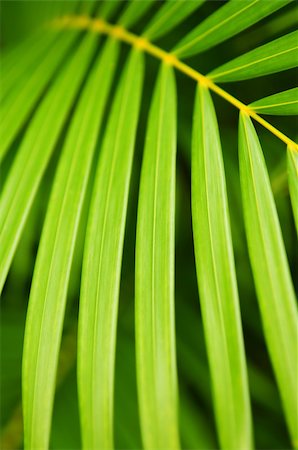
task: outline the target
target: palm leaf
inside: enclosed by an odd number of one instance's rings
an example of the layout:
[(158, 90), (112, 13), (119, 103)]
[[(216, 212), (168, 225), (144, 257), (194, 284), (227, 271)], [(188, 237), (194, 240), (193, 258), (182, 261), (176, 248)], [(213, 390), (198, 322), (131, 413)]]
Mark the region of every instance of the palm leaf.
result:
[(100, 4), (99, 14), (102, 19), (109, 20), (116, 14), (118, 9), (121, 7), (121, 3), (116, 1), (105, 1), (101, 3)]
[(28, 70), (32, 70), (37, 61), (40, 61), (45, 54), (47, 54), (53, 44), (57, 39), (57, 34), (50, 31), (39, 30), (19, 45), (12, 51), (7, 54), (2, 56), (1, 66), (1, 82), (0, 101), (2, 102), (4, 98), (8, 95), (10, 91), (14, 86), (17, 83), (27, 74)]
[(176, 125), (176, 101), (173, 71), (168, 65), (162, 65), (155, 89), (148, 122), (139, 196), (136, 245), (136, 269), (135, 284), (137, 377), (141, 426), (144, 447), (148, 449), (179, 448), (177, 409), (177, 387), (175, 353), (174, 308), (174, 233), (175, 185)]
[(236, 280), (229, 220), (225, 179), (217, 121), (211, 98), (207, 89), (202, 86), (198, 88), (194, 118), (193, 131), (192, 158), (192, 211), (194, 238), (197, 272), (201, 303), (213, 389), (217, 425), (222, 448), (237, 449), (248, 449), (252, 447), (252, 439), (251, 420), (246, 367)]
[(297, 421), (298, 417), (297, 390), (298, 369), (297, 350), (297, 334), (298, 318), (295, 298), (277, 214), (261, 147), (253, 126), (248, 116), (242, 113), (240, 118), (239, 147), (240, 174), (244, 213), (249, 252), (260, 308), (265, 336), (268, 348), (281, 396), (289, 429), (293, 442), (297, 442)]
[[(56, 373), (63, 323), (68, 282), (80, 216), (88, 179), (98, 131), (111, 81), (117, 55), (116, 42), (111, 43), (106, 48), (89, 78), (76, 110), (58, 169), (50, 199), (34, 272), (26, 323), (23, 360), (23, 392), (25, 435), (25, 443), (28, 448), (47, 448), (49, 440), (51, 416), (54, 396)], [(47, 339), (55, 323), (55, 333), (49, 341)], [(93, 114), (96, 106), (97, 115)], [(34, 425), (38, 422), (39, 426)]]
[[(246, 250), (244, 227), (239, 223), (240, 193), (234, 138), (224, 121), (222, 129), (234, 246), (245, 334), (248, 339), (248, 356), (245, 360), (224, 167), (217, 120), (209, 89), (240, 110), (240, 165), (243, 205), (249, 252), (266, 340), (291, 436), (295, 445), (297, 422), (297, 310), (285, 249), (293, 269), (296, 261), (292, 243), (294, 225), (287, 196), (276, 195), (285, 237), (283, 241), (261, 147), (248, 115), (288, 146), (288, 179), (294, 217), (297, 226), (297, 144), (279, 130), (277, 117), (274, 126), (257, 113), (296, 114), (297, 87), (262, 99), (247, 106), (211, 80), (239, 80), (277, 72), (296, 66), (297, 32), (291, 33), (228, 62), (206, 76), (178, 58), (194, 56), (219, 44), (288, 4), (289, 0), (266, 2), (262, 0), (230, 0), (205, 19), (199, 19), (215, 7), (207, 3), (198, 14), (194, 13), (204, 0), (155, 2), (151, 1), (70, 1), (46, 5), (39, 15), (50, 22), (41, 25), (33, 13), (28, 21), (38, 28), (31, 37), (2, 57), (1, 128), (0, 158), (4, 184), (0, 202), (0, 284), (4, 296), (3, 308), (19, 311), (18, 297), (26, 298), (25, 290), (31, 279), (36, 248), (39, 244), (27, 315), (23, 365), (23, 407), (26, 448), (69, 447), (79, 447), (79, 416), (83, 448), (138, 448), (142, 446), (149, 449), (180, 448), (199, 448), (220, 447), (233, 449), (253, 447), (252, 425), (247, 377), (247, 364), (253, 408), (256, 447), (289, 447), (288, 437), (274, 423), (283, 424), (277, 392), (264, 356), (260, 365), (251, 351), (264, 345), (258, 312), (254, 307), (255, 292)], [(294, 3), (281, 14), (275, 14), (232, 42), (231, 52), (293, 30)], [(14, 389), (1, 380), (0, 387), (11, 399), (15, 390), (17, 405), (4, 401), (4, 447), (21, 447), (20, 357), (14, 374)], [(131, 175), (136, 188), (139, 174), (132, 171), (134, 144), (141, 145), (144, 133), (146, 138), (141, 174), (137, 220), (135, 280), (133, 268), (128, 267), (134, 251), (134, 213), (126, 218)], [(176, 87), (173, 70), (199, 83), (194, 116), (192, 162), (189, 153), (191, 80), (184, 79), (179, 105), (179, 149), (176, 185)], [(62, 332), (77, 318), (77, 307), (66, 299), (78, 298), (80, 284), (78, 363), (78, 401), (74, 395), (76, 346), (59, 353)], [(17, 30), (23, 4), (15, 2), (3, 28), (4, 46), (9, 20)], [(156, 60), (161, 63), (145, 131), (142, 124), (149, 104)], [(203, 58), (198, 55), (192, 64), (204, 67), (222, 51), (215, 48)], [(177, 244), (176, 298), (177, 338), (174, 315), (174, 240)], [(270, 168), (276, 164), (274, 141), (268, 137)], [(134, 286), (135, 282), (136, 384), (133, 340)], [(120, 41), (133, 48), (124, 64), (127, 49), (123, 49), (116, 69)], [(172, 53), (152, 43), (161, 37), (169, 49), (181, 38)], [(50, 431), (55, 385), (61, 387), (53, 413), (53, 427)], [(59, 367), (64, 375), (72, 367), (72, 377), (62, 386)], [(192, 186), (192, 233), (189, 201), (190, 169)], [(176, 339), (181, 400), (178, 405)], [(194, 261), (196, 265), (203, 324), (200, 315)], [(281, 164), (279, 172), (286, 188), (287, 174)], [(42, 226), (44, 212), (46, 217), (39, 243), (35, 234)], [(130, 31), (127, 27), (146, 30), (140, 35)], [(118, 334), (117, 329), (119, 292), (121, 296)], [(131, 194), (133, 208), (137, 208), (135, 191)], [(149, 54), (145, 75), (143, 54)], [(287, 118), (287, 127), (290, 131), (294, 118)], [(194, 16), (175, 30), (192, 12)], [(260, 79), (259, 93), (267, 81)], [(278, 177), (273, 175), (273, 186), (278, 186)], [(217, 434), (211, 415), (214, 408)], [(69, 423), (78, 428), (73, 436)], [(195, 245), (195, 262), (193, 258), (192, 237)], [(139, 417), (137, 410), (136, 387), (138, 391)], [(107, 38), (98, 42), (97, 33)], [(26, 15), (20, 28), (27, 26)], [(17, 431), (10, 440), (11, 429)], [(76, 342), (75, 331), (70, 342)], [(127, 237), (123, 240), (127, 221)], [(49, 197), (54, 172), (54, 183)]]
[(12, 89), (6, 97), (1, 105), (0, 111), (1, 119), (1, 127), (0, 160), (4, 157), (17, 133), (27, 117), (35, 105), (38, 99), (61, 63), (66, 56), (75, 39), (78, 35), (77, 31), (73, 31), (69, 36), (61, 35), (50, 48), (45, 56), (34, 70), (27, 69), (31, 72), (29, 80), (26, 78), (20, 80), (20, 82), (15, 84)]
[(143, 62), (141, 52), (132, 52), (117, 91), (106, 132), (101, 153), (96, 177), (88, 223), (82, 277), (79, 324), (78, 379), (83, 439), (84, 448), (113, 448), (113, 398), (115, 346), (118, 303), (122, 254), (128, 194), (137, 122), (142, 88)]
[(294, 217), (297, 233), (298, 235), (298, 156), (297, 151), (289, 147), (287, 151), (288, 169), (289, 188), (292, 205)]
[(181, 22), (185, 19), (202, 4), (205, 0), (199, 0), (191, 1), (185, 0), (173, 1), (169, 0), (164, 4), (163, 4), (151, 21), (147, 26), (143, 34), (146, 38), (151, 40), (155, 40), (161, 37), (170, 31)]
[(183, 58), (191, 56), (208, 49), (222, 42), (252, 25), (290, 2), (292, 0), (286, 0), (271, 2), (265, 2), (261, 0), (247, 0), (244, 2), (239, 2), (239, 0), (231, 0), (207, 18), (194, 29), (187, 34), (174, 48), (174, 52), (178, 57)]
[(147, 0), (143, 1), (137, 0), (131, 0), (128, 4), (127, 8), (125, 10), (122, 14), (119, 21), (117, 22), (120, 24), (124, 27), (130, 27), (136, 23), (142, 16), (146, 14), (149, 9), (153, 6), (153, 0)]
[(261, 99), (252, 103), (249, 105), (252, 109), (258, 113), (264, 114), (279, 115), (298, 115), (298, 88), (293, 88)]
[[(68, 64), (61, 73), (44, 99), (30, 124), (11, 169), (3, 190), (0, 203), (1, 214), (0, 219), (0, 293), (4, 284), (10, 264), (42, 177), (52, 153), (68, 113), (96, 46), (96, 37), (88, 36), (83, 42)], [(46, 122), (52, 131), (48, 136), (48, 128), (43, 126)], [(60, 96), (62, 91), (64, 95)]]
[(292, 68), (297, 67), (298, 63), (297, 55), (298, 45), (298, 31), (290, 33), (253, 50), (223, 65), (209, 73), (208, 76), (213, 80), (217, 82), (238, 81), (253, 78), (278, 72)]

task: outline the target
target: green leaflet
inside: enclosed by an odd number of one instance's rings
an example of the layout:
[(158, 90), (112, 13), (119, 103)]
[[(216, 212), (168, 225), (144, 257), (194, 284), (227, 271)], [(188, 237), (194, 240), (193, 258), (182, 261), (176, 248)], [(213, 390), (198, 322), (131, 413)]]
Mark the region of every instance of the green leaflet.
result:
[(217, 82), (223, 82), (244, 80), (278, 72), (292, 68), (297, 67), (298, 63), (297, 53), (298, 47), (298, 31), (295, 31), (255, 49), (217, 68), (208, 74), (208, 77)]
[(16, 82), (26, 75), (28, 70), (32, 71), (37, 61), (47, 54), (57, 37), (57, 33), (49, 32), (43, 30), (42, 32), (34, 33), (35, 34), (23, 42), (13, 50), (7, 54), (2, 56), (1, 67), (1, 80), (0, 101), (2, 102), (9, 92), (14, 86)]
[(139, 408), (143, 443), (146, 449), (179, 449), (177, 409), (177, 385), (175, 345), (174, 298), (174, 244), (175, 198), (176, 138), (176, 92), (173, 68), (162, 64), (155, 89), (149, 115), (140, 184), (137, 225), (136, 249), (135, 299), (136, 317), (136, 349)]
[(118, 44), (114, 41), (109, 41), (104, 51), (89, 77), (72, 121), (55, 179), (43, 230), (33, 277), (26, 323), (23, 360), (23, 393), (25, 440), (26, 448), (47, 448), (49, 440), (51, 418), (54, 397), (57, 365), (62, 332), (68, 283), (78, 226), (98, 133), (117, 58)]
[(59, 66), (65, 58), (69, 49), (78, 35), (78, 31), (73, 31), (68, 34), (62, 33), (51, 47), (33, 70), (29, 67), (24, 77), (17, 80), (12, 89), (1, 104), (0, 111), (1, 122), (0, 157), (0, 162), (8, 150), (10, 145), (36, 103)]
[(122, 25), (124, 27), (128, 28), (134, 25), (142, 16), (146, 14), (149, 9), (153, 6), (153, 0), (131, 0), (128, 4), (128, 5), (118, 21), (118, 23)]
[(272, 1), (256, 0), (249, 0), (243, 1), (235, 0), (231, 0), (207, 18), (188, 34), (174, 47), (173, 52), (180, 58), (188, 57), (211, 48), (252, 25), (290, 2), (291, 0)]
[(239, 144), (240, 176), (246, 232), (249, 252), (258, 298), (266, 341), (281, 396), (292, 441), (297, 443), (298, 397), (298, 373), (297, 334), (298, 318), (294, 292), (277, 214), (269, 179), (261, 147), (255, 130), (249, 117), (242, 113), (240, 117)]
[(115, 1), (105, 1), (101, 3), (98, 13), (95, 15), (101, 17), (102, 19), (109, 20), (113, 19), (115, 14), (117, 11), (121, 6), (121, 2)]
[(249, 105), (252, 109), (258, 113), (262, 114), (281, 115), (298, 115), (298, 88), (293, 88), (261, 99), (252, 103)]
[(298, 155), (297, 150), (294, 150), (288, 147), (287, 151), (288, 169), (289, 190), (291, 199), (293, 212), (297, 233), (298, 235)]
[(147, 38), (151, 40), (155, 40), (161, 37), (170, 31), (185, 19), (202, 4), (205, 0), (196, 0), (192, 1), (186, 0), (169, 0), (163, 4), (147, 26), (143, 35)]
[(206, 87), (198, 86), (193, 127), (192, 160), (192, 214), (197, 274), (208, 356), (211, 374), (217, 426), (221, 447), (235, 450), (252, 448), (252, 431), (248, 384), (238, 296), (230, 226), (224, 170), (218, 127), (214, 108), (210, 94)]
[[(10, 264), (42, 177), (76, 94), (97, 44), (96, 36), (88, 35), (71, 59), (63, 69), (40, 105), (31, 122), (25, 135), (4, 186), (0, 202), (0, 293), (3, 287)], [(50, 128), (51, 132), (47, 133)]]
[(131, 54), (116, 93), (105, 135), (96, 176), (92, 202), (89, 214), (83, 265), (79, 320), (78, 363), (78, 381), (83, 443), (84, 448), (102, 448), (107, 449), (113, 447), (113, 400), (115, 347), (119, 291), (124, 234), (129, 187), (134, 145), (143, 81), (143, 54), (135, 49)]

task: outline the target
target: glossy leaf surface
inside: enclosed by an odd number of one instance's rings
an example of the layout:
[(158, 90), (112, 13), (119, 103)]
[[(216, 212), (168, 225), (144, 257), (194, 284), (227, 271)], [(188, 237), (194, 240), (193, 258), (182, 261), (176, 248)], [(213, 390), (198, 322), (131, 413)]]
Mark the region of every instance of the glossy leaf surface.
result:
[(260, 114), (281, 115), (298, 115), (298, 88), (293, 88), (264, 98), (254, 102), (249, 105), (253, 110)]
[(296, 226), (297, 234), (298, 236), (298, 152), (291, 148), (287, 148), (288, 171), (289, 189), (291, 200), (294, 218)]
[(290, 33), (253, 50), (223, 65), (209, 73), (208, 76), (213, 80), (217, 82), (223, 82), (245, 80), (286, 70), (298, 66), (298, 60), (297, 56), (298, 46), (298, 31)]
[(87, 228), (82, 275), (79, 321), (78, 380), (83, 444), (84, 448), (113, 448), (113, 403), (115, 350), (119, 291), (123, 245), (129, 187), (133, 156), (134, 145), (143, 81), (143, 58), (141, 53), (135, 49), (130, 55), (115, 96), (101, 151), (94, 187)]
[(169, 0), (162, 5), (156, 14), (146, 28), (144, 34), (148, 39), (153, 40), (161, 37), (170, 31), (185, 19), (201, 5), (205, 0), (194, 0), (196, 1), (181, 0), (177, 1)]
[(180, 58), (188, 57), (206, 50), (222, 42), (245, 29), (287, 4), (290, 0), (275, 1), (251, 0), (242, 1), (236, 0), (231, 0), (222, 6), (214, 13), (208, 17), (181, 40), (176, 46), (173, 51)]
[[(117, 43), (110, 42), (89, 77), (71, 124), (52, 190), (35, 266), (27, 316), (23, 360), (23, 398), (26, 448), (46, 448), (49, 442), (51, 417), (54, 399), (56, 372), (63, 325), (68, 283), (78, 227), (98, 132), (111, 82), (117, 56)], [(98, 114), (94, 114), (95, 107)]]
[(170, 66), (162, 65), (155, 88), (148, 121), (140, 185), (137, 222), (135, 294), (136, 310), (136, 341), (137, 375), (140, 417), (143, 442), (146, 449), (160, 449), (169, 448), (174, 449), (179, 447), (177, 408), (177, 383), (175, 349), (174, 296), (174, 235), (176, 136), (176, 94), (173, 70)]
[(255, 282), (266, 341), (283, 404), (289, 429), (293, 442), (297, 442), (297, 421), (298, 417), (297, 390), (298, 369), (297, 338), (298, 317), (296, 302), (287, 259), (271, 187), (261, 147), (257, 135), (250, 119), (247, 115), (240, 114), (239, 147), (240, 175), (245, 223), (249, 254)]
[[(41, 180), (67, 116), (96, 46), (97, 41), (94, 36), (88, 36), (83, 42), (61, 73), (36, 112), (25, 135), (17, 155), (12, 166), (2, 192), (0, 204), (0, 293), (3, 287), (9, 267)], [(48, 128), (43, 126), (46, 122), (52, 131), (48, 135)], [(60, 91), (65, 92), (62, 97)]]
[(197, 87), (197, 93), (193, 126), (192, 159), (192, 217), (197, 273), (207, 350), (211, 374), (216, 418), (221, 447), (233, 449), (252, 449), (252, 435), (249, 393), (237, 287), (230, 226), (224, 169), (217, 121), (211, 97), (206, 87)]

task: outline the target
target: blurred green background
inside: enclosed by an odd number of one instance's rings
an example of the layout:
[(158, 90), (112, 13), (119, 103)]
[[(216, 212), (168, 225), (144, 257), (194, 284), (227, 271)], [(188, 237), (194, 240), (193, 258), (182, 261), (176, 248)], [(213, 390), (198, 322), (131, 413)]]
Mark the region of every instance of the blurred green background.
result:
[[(180, 74), (176, 74), (178, 97), (178, 135), (176, 225), (176, 321), (181, 435), (184, 448), (218, 448), (213, 415), (209, 375), (201, 319), (194, 261), (190, 206), (190, 146), (195, 83)], [(222, 100), (213, 95), (220, 128), (226, 173), (233, 238), (253, 411), (256, 449), (280, 449), (291, 448), (277, 389), (264, 340), (247, 251), (242, 214), (238, 168), (237, 143), (238, 111)], [(21, 370), (22, 344), (27, 305), (35, 259), (52, 182), (66, 130), (66, 126), (43, 180), (13, 262), (1, 299), (1, 411), (0, 420), (3, 449), (22, 447), (21, 405)], [(141, 448), (136, 389), (134, 339), (134, 253), (138, 188), (147, 116), (159, 62), (146, 56), (146, 74), (131, 186), (122, 272), (117, 345), (115, 415), (115, 448)], [(57, 449), (80, 449), (80, 438), (76, 383), (76, 327), (78, 310), (81, 260), (88, 206), (88, 198), (85, 205), (70, 282), (51, 438), (51, 447)], [(1, 53), (5, 54), (25, 40), (38, 28), (53, 18), (68, 12), (98, 14), (100, 2), (48, 1), (1, 1)], [(246, 31), (209, 51), (188, 59), (188, 64), (204, 73), (248, 50), (294, 30), (297, 25), (297, 6), (294, 2)], [(284, 145), (267, 131), (256, 125), (267, 162), (294, 282), (298, 266), (297, 242), (286, 181), (286, 154)], [(254, 80), (226, 84), (225, 89), (241, 100), (247, 103), (297, 85), (297, 77), (292, 70)], [(222, 1), (207, 1), (200, 9), (173, 31), (156, 43), (164, 49), (169, 49), (190, 29), (219, 7)], [(297, 132), (297, 119), (290, 117), (270, 117), (269, 121), (294, 140)], [(1, 167), (1, 187), (4, 182), (25, 129), (23, 128)], [(160, 6), (158, 1), (132, 30), (139, 34), (148, 20)], [(115, 21), (128, 2), (122, 1), (116, 9), (111, 21)], [(123, 45), (118, 70), (119, 74), (129, 48)], [(98, 142), (97, 155), (100, 150), (101, 134)]]

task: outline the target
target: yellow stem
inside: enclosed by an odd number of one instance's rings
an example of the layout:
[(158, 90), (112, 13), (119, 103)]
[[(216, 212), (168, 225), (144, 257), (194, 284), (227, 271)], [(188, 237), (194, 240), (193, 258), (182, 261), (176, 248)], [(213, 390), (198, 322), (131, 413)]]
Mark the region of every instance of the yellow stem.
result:
[(153, 44), (144, 37), (135, 35), (119, 25), (113, 25), (100, 18), (91, 18), (87, 16), (67, 16), (57, 19), (52, 23), (55, 27), (62, 28), (86, 29), (113, 37), (119, 40), (135, 47), (172, 66), (189, 77), (206, 86), (211, 90), (226, 100), (240, 110), (244, 112), (268, 130), (291, 148), (298, 152), (298, 145), (293, 141), (260, 116), (252, 109), (218, 86), (210, 79), (181, 61), (174, 55), (163, 50)]

